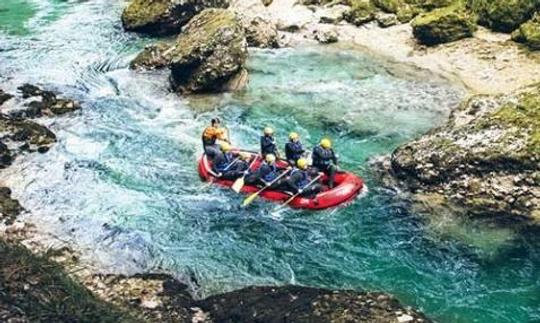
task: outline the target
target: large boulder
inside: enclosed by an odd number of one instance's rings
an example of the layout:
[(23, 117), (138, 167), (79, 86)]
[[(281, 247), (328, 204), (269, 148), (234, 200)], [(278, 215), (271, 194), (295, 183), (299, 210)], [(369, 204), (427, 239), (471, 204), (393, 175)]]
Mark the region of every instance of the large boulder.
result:
[(471, 214), (486, 215), (493, 214), (511, 218), (515, 216), (540, 221), (540, 84), (508, 95), (494, 96), (476, 96), (463, 103), (452, 115), (448, 123), (417, 140), (399, 147), (393, 154), (391, 159), (393, 171), (401, 179), (415, 192), (441, 194), (454, 205), (464, 206)]
[(415, 18), (412, 23), (413, 33), (420, 43), (427, 45), (434, 45), (453, 41), (472, 36), (476, 28), (475, 19), (464, 7), (458, 3), (447, 7), (437, 9), (420, 15)]
[(216, 92), (227, 90), (236, 90), (242, 88), (247, 82), (247, 73), (244, 67), (247, 57), (247, 44), (243, 26), (240, 20), (233, 12), (222, 9), (206, 9), (190, 21), (179, 36), (174, 47), (170, 52), (171, 83), (174, 90), (181, 93)]
[(225, 8), (229, 5), (227, 0), (133, 0), (125, 9), (122, 14), (122, 21), (123, 25), (126, 30), (146, 33), (157, 35), (172, 34), (180, 32), (182, 26), (186, 24), (193, 17), (204, 9), (212, 7)]
[(514, 30), (527, 20), (529, 20), (540, 7), (540, 0), (468, 0), (468, 7), (477, 14), (479, 23), (495, 31), (506, 32), (510, 32)]
[(523, 24), (516, 30), (512, 34), (512, 39), (517, 42), (523, 43), (528, 47), (533, 50), (540, 50), (540, 13), (534, 17), (534, 18), (527, 22)]

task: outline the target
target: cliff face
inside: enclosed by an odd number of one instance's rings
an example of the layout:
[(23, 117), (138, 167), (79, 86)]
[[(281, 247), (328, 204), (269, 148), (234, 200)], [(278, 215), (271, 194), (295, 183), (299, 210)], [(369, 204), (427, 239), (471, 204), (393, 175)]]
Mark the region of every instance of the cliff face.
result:
[(417, 140), (400, 147), (392, 155), (392, 168), (398, 178), (402, 180), (416, 193), (428, 193), (442, 195), (446, 201), (463, 207), (474, 214), (497, 214), (511, 217), (515, 216), (535, 221), (540, 221), (540, 85), (535, 85), (508, 95), (494, 96), (476, 96), (463, 103), (452, 115), (448, 123)]

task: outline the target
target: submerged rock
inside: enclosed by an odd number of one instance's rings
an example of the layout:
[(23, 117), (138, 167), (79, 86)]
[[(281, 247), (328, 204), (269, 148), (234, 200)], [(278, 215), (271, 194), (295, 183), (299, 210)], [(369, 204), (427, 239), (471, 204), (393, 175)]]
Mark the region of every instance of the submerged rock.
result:
[(540, 0), (467, 0), (468, 7), (477, 14), (479, 23), (495, 31), (506, 32), (510, 32), (514, 30), (526, 21), (530, 19), (533, 15), (540, 7)]
[(0, 132), (2, 135), (3, 140), (9, 140), (17, 142), (23, 142), (27, 144), (30, 149), (34, 146), (42, 150), (48, 147), (56, 141), (56, 136), (47, 128), (34, 122), (27, 120), (20, 120), (12, 119), (4, 115), (0, 115)]
[(60, 115), (75, 111), (81, 108), (80, 103), (74, 100), (57, 98), (55, 92), (43, 90), (35, 85), (27, 84), (18, 87), (23, 99), (27, 99), (36, 97), (38, 99), (25, 104), (27, 108), (26, 109), (13, 111), (9, 113), (12, 118), (34, 118), (42, 116), (43, 114), (48, 115)]
[(422, 14), (415, 18), (412, 23), (413, 33), (420, 43), (427, 45), (434, 45), (458, 40), (467, 37), (471, 37), (476, 29), (474, 18), (460, 3), (450, 6), (434, 10), (430, 12)]
[(240, 89), (247, 84), (247, 73), (244, 67), (247, 57), (247, 43), (243, 27), (237, 16), (230, 11), (222, 9), (206, 9), (190, 21), (178, 38), (174, 47), (171, 51), (171, 59), (170, 63), (171, 73), (171, 83), (174, 90), (181, 93), (215, 92)]
[(400, 147), (392, 154), (392, 168), (398, 178), (402, 180), (415, 192), (440, 193), (451, 203), (465, 207), (471, 213), (477, 215), (500, 215), (507, 218), (514, 217), (540, 221), (540, 84), (509, 95), (495, 96), (479, 96), (473, 97), (452, 113), (451, 119), (448, 123), (413, 142)]
[(122, 14), (122, 22), (125, 29), (129, 31), (135, 31), (158, 35), (178, 33), (185, 24), (192, 18), (206, 8), (216, 7), (225, 8), (229, 5), (227, 0), (133, 0), (125, 9)]
[(527, 22), (523, 24), (516, 30), (512, 34), (512, 38), (514, 41), (522, 43), (532, 50), (540, 50), (540, 14), (537, 14), (534, 18)]

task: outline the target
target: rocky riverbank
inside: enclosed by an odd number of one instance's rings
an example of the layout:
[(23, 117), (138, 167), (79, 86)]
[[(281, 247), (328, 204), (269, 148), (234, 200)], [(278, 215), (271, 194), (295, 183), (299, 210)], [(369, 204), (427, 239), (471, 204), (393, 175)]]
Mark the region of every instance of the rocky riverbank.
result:
[(385, 294), (350, 291), (335, 291), (297, 286), (267, 287), (250, 287), (236, 291), (213, 296), (203, 300), (193, 300), (186, 285), (166, 274), (144, 274), (129, 276), (96, 274), (85, 268), (78, 267), (76, 255), (67, 248), (48, 250), (38, 257), (14, 241), (7, 243), (0, 238), (0, 257), (10, 260), (0, 265), (0, 319), (7, 322), (56, 321), (88, 321), (115, 322), (272, 322), (276, 321), (299, 322), (431, 322), (425, 316), (409, 308), (405, 308), (394, 298)]
[(475, 96), (465, 102), (453, 112), (448, 122), (440, 128), (434, 129), (424, 136), (397, 149), (391, 157), (391, 167), (394, 174), (416, 194), (418, 199), (427, 204), (450, 204), (455, 209), (462, 209), (465, 213), (480, 216), (492, 215), (507, 221), (524, 219), (540, 224), (540, 87), (536, 85), (506, 95), (492, 96)]

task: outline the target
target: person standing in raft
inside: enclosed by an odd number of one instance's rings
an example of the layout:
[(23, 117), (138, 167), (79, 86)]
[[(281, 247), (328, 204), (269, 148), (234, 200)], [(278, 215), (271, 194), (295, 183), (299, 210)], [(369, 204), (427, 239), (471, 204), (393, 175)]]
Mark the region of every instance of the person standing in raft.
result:
[(230, 143), (227, 138), (227, 134), (225, 129), (220, 127), (220, 119), (216, 117), (216, 118), (211, 119), (211, 125), (204, 129), (202, 136), (203, 149), (205, 154), (211, 159), (215, 158), (215, 157), (219, 152), (218, 141)]
[(271, 127), (268, 127), (264, 128), (263, 136), (261, 136), (260, 140), (260, 144), (261, 154), (264, 159), (269, 154), (275, 155), (273, 156), (279, 158), (279, 153), (276, 144), (275, 138), (273, 137), (274, 133), (274, 131)]
[(298, 133), (292, 131), (289, 135), (289, 141), (285, 146), (285, 152), (286, 158), (289, 163), (293, 167), (297, 165), (297, 161), (301, 158), (305, 151), (305, 150), (301, 142), (300, 142)]
[[(264, 161), (258, 169), (257, 171), (249, 175), (246, 179), (246, 183), (250, 185), (259, 185), (268, 186), (272, 182), (280, 175), (279, 170), (276, 164), (276, 159), (275, 155), (271, 154), (267, 154)], [(277, 189), (281, 187), (286, 183), (286, 179), (280, 179), (269, 187), (271, 189)]]
[(294, 194), (298, 194), (303, 197), (313, 198), (320, 192), (322, 191), (322, 185), (318, 183), (315, 183), (308, 187), (306, 187), (311, 181), (313, 176), (317, 175), (317, 170), (310, 170), (308, 167), (308, 161), (304, 158), (299, 158), (296, 167), (292, 170), (287, 182), (288, 187)]
[(338, 169), (337, 165), (338, 163), (337, 157), (332, 148), (330, 139), (325, 138), (320, 141), (320, 145), (313, 149), (312, 158), (312, 163), (314, 167), (323, 172), (329, 177), (329, 188), (334, 188), (335, 175)]
[(220, 151), (217, 152), (213, 160), (213, 164), (212, 166), (213, 170), (219, 178), (229, 180), (234, 180), (242, 176), (249, 167), (247, 160), (249, 159), (249, 154), (243, 153), (244, 152), (237, 153), (233, 151), (231, 145), (225, 141), (220, 144)]

